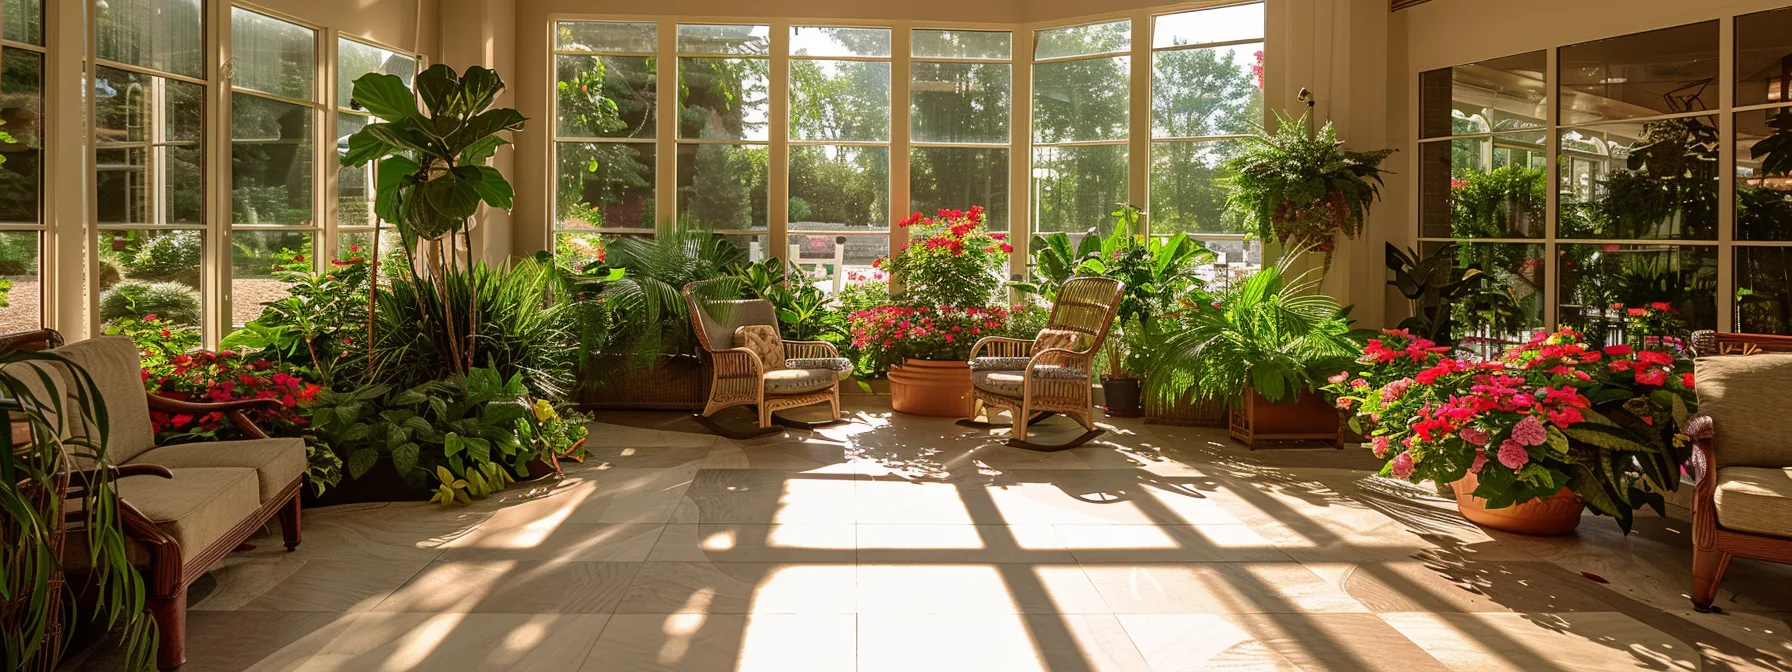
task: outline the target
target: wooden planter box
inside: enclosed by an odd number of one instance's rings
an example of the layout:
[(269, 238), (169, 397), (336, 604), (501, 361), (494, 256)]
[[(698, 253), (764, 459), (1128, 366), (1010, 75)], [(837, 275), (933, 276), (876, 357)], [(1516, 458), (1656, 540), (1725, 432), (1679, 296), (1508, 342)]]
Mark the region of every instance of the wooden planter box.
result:
[(1145, 396), (1145, 415), (1147, 424), (1153, 424), (1217, 428), (1229, 426), (1228, 404), (1223, 401), (1195, 401), (1190, 393), (1171, 403), (1157, 401), (1155, 396), (1148, 391)]
[(580, 406), (590, 409), (685, 410), (702, 410), (706, 404), (711, 375), (708, 362), (695, 356), (679, 355), (662, 358), (651, 366), (619, 365), (601, 366), (602, 378), (595, 387), (582, 385), (580, 393)]
[(1340, 417), (1336, 408), (1327, 403), (1323, 395), (1312, 391), (1301, 393), (1295, 402), (1279, 405), (1273, 404), (1252, 389), (1246, 389), (1242, 402), (1231, 408), (1229, 428), (1230, 436), (1254, 450), (1258, 441), (1295, 440), (1316, 440), (1332, 444), (1339, 449), (1344, 448), (1340, 432)]

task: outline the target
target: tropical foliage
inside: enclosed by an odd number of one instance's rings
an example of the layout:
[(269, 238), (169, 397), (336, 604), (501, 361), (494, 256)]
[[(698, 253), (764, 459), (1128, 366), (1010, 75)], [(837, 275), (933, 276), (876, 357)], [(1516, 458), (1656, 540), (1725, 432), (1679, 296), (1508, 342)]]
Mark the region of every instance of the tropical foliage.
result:
[(1277, 126), (1273, 131), (1259, 126), (1245, 141), (1245, 149), (1225, 162), (1233, 176), (1227, 179), (1229, 216), (1241, 219), (1245, 230), (1260, 239), (1281, 241), (1297, 248), (1311, 248), (1328, 253), (1334, 249), (1337, 235), (1353, 238), (1361, 232), (1372, 203), (1380, 198), (1381, 164), (1394, 150), (1363, 152), (1345, 150), (1333, 124), (1328, 121), (1312, 132), (1307, 115), (1295, 120), (1277, 112)]

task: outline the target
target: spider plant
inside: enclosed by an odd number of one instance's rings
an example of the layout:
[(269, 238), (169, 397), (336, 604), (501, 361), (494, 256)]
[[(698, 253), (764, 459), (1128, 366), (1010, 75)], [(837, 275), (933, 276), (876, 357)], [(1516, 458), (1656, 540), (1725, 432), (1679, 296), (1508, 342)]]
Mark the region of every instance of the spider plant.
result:
[(1277, 265), (1265, 267), (1241, 281), (1218, 290), (1212, 303), (1185, 314), (1183, 327), (1169, 334), (1158, 349), (1145, 385), (1157, 403), (1171, 403), (1189, 393), (1198, 401), (1235, 401), (1251, 388), (1273, 403), (1291, 402), (1360, 353), (1364, 335), (1350, 329), (1349, 310), (1330, 297), (1318, 292), (1322, 276), (1316, 268), (1294, 276), (1291, 266), (1299, 254), (1288, 254)]

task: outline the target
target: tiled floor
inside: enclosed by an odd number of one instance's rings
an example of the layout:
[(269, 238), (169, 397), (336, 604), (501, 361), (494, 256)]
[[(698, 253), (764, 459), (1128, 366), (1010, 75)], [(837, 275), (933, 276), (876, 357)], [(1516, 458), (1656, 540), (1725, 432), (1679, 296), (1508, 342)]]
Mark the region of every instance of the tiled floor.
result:
[[(1366, 450), (1301, 449), (1247, 452), (1217, 431), (1116, 422), (1103, 440), (1050, 455), (1017, 450), (945, 420), (893, 416), (876, 396), (848, 402), (854, 424), (745, 442), (714, 438), (676, 414), (612, 415), (592, 433), (593, 458), (563, 481), (516, 488), (500, 498), (453, 510), (408, 503), (307, 510), (302, 548), (288, 555), (273, 538), (229, 559), (194, 589), (187, 670), (634, 670), (913, 671), (1447, 670), (1792, 669), (1792, 568), (1737, 560), (1721, 595), (1722, 615), (1694, 614), (1684, 596), (1691, 566), (1686, 523), (1647, 517), (1628, 538), (1606, 519), (1588, 518), (1574, 537), (1530, 538), (1480, 531), (1426, 490), (1373, 478)], [(115, 670), (104, 651), (92, 651), (72, 667)]]

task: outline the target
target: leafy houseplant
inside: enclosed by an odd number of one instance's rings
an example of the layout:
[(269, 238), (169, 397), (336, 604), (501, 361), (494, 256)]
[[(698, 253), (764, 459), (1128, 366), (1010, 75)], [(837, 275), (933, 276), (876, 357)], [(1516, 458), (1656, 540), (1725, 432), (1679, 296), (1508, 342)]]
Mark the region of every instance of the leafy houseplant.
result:
[(785, 262), (777, 257), (770, 257), (740, 269), (736, 275), (750, 293), (771, 303), (777, 312), (782, 338), (790, 340), (826, 341), (838, 344), (846, 340), (845, 317), (840, 309), (834, 305), (826, 293), (814, 284), (800, 267), (792, 264), (788, 274), (780, 268)]
[(1276, 240), (1294, 247), (1331, 253), (1335, 247), (1337, 234), (1351, 239), (1361, 232), (1371, 205), (1379, 196), (1383, 161), (1395, 150), (1387, 149), (1368, 152), (1345, 151), (1332, 123), (1328, 121), (1316, 132), (1311, 132), (1307, 115), (1295, 120), (1277, 112), (1277, 128), (1273, 131), (1260, 127), (1244, 140), (1245, 148), (1222, 167), (1234, 176), (1226, 178), (1228, 217), (1235, 218), (1250, 233), (1263, 241)]
[(362, 257), (360, 246), (350, 246), (340, 258), (331, 260), (329, 268), (315, 273), (304, 263), (278, 266), (274, 276), (288, 285), (288, 295), (264, 305), (262, 314), (224, 338), (220, 347), (235, 350), (256, 349), (261, 357), (304, 369), (324, 387), (331, 388), (365, 377), (364, 359), (352, 356), (366, 348), (367, 289), (374, 267)]
[[(1676, 489), (1690, 442), (1679, 430), (1698, 407), (1689, 362), (1659, 350), (1640, 350), (1624, 345), (1595, 349), (1569, 328), (1552, 333), (1540, 332), (1528, 342), (1507, 351), (1501, 359), (1477, 363), (1456, 360), (1405, 331), (1390, 331), (1368, 342), (1359, 361), (1329, 379), (1338, 406), (1373, 424), (1369, 439), (1377, 456), (1388, 460), (1382, 474), (1404, 479), (1455, 483), (1464, 514), (1484, 524), (1500, 524), (1497, 517), (1477, 519), (1477, 511), (1498, 510), (1556, 495), (1566, 487), (1599, 514), (1612, 516), (1627, 533), (1636, 509), (1646, 504), (1661, 511), (1664, 493)], [(1564, 508), (1559, 532), (1573, 528), (1581, 507)]]
[(900, 289), (897, 300), (914, 305), (945, 306), (957, 308), (983, 307), (992, 304), (1002, 283), (997, 271), (1013, 249), (1003, 233), (990, 233), (985, 228), (987, 219), (982, 206), (972, 205), (969, 210), (941, 209), (935, 218), (917, 212), (897, 224), (909, 230), (910, 242), (893, 256), (876, 264), (893, 278)]
[(1487, 172), (1472, 172), (1452, 181), (1450, 200), (1452, 237), (1461, 238), (1507, 237), (1516, 232), (1528, 232), (1532, 235), (1540, 235), (1547, 209), (1546, 172), (1542, 169), (1509, 164)]
[(1452, 245), (1443, 246), (1429, 256), (1421, 256), (1413, 251), (1403, 251), (1390, 243), (1385, 246), (1386, 265), (1394, 277), (1386, 283), (1397, 289), (1410, 303), (1413, 315), (1402, 320), (1398, 326), (1429, 340), (1453, 344), (1456, 335), (1454, 327), (1456, 299), (1474, 290), (1489, 278), (1478, 267), (1459, 268), (1456, 251)]

